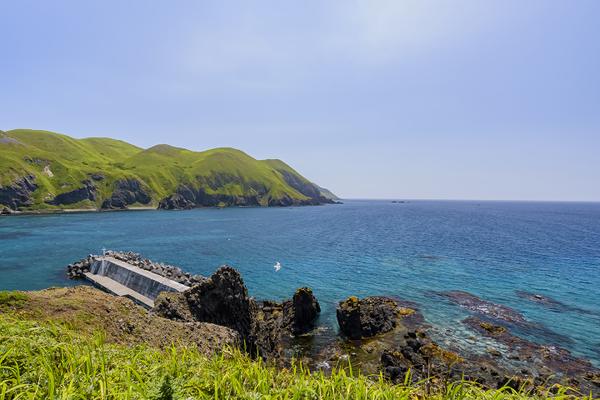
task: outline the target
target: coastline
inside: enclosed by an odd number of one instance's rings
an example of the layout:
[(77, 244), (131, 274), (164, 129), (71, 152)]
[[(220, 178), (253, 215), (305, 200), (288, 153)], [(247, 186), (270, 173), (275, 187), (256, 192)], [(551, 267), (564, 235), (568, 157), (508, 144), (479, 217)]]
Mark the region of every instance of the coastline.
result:
[[(526, 326), (529, 322), (515, 310), (460, 291), (448, 292), (443, 295), (472, 312), (472, 317), (465, 320), (484, 339), (498, 344), (486, 350), (487, 354), (459, 350), (451, 344), (438, 342), (431, 334), (432, 326), (428, 324), (416, 303), (387, 296), (351, 297), (339, 301), (337, 308), (338, 334), (321, 329), (318, 320), (321, 306), (309, 287), (297, 288), (292, 298), (281, 302), (266, 300), (259, 301), (250, 296), (239, 271), (227, 266), (220, 266), (210, 277), (192, 276), (177, 267), (152, 262), (135, 253), (107, 252), (108, 256), (129, 264), (131, 268), (143, 270), (189, 284), (183, 292), (161, 292), (148, 312), (128, 298), (113, 295), (87, 285), (26, 292), (0, 292), (0, 310), (6, 311), (6, 297), (21, 299), (8, 310), (18, 317), (67, 325), (79, 335), (93, 334), (99, 329), (105, 330), (109, 341), (126, 344), (140, 344), (163, 348), (173, 340), (200, 347), (205, 354), (219, 354), (225, 345), (250, 356), (257, 354), (280, 372), (300, 361), (312, 371), (333, 374), (339, 368), (354, 368), (365, 376), (380, 376), (395, 387), (408, 384), (417, 385), (429, 379), (434, 390), (440, 390), (454, 382), (475, 382), (486, 391), (505, 387), (526, 393), (540, 393), (558, 387), (575, 396), (600, 393), (600, 371), (587, 361), (576, 357), (563, 348), (536, 344), (512, 333), (513, 326)], [(95, 256), (89, 257), (68, 266), (68, 274), (73, 279), (80, 279), (90, 270)], [(95, 322), (81, 325), (83, 314), (93, 314)], [(531, 301), (551, 302), (552, 299), (531, 295)], [(164, 338), (156, 330), (166, 329), (174, 333)]]
[(125, 212), (132, 211), (184, 211), (196, 209), (215, 209), (238, 208), (255, 208), (259, 209), (274, 208), (312, 207), (318, 206), (335, 205), (343, 204), (343, 202), (335, 200), (336, 202), (315, 204), (297, 204), (286, 206), (246, 206), (240, 205), (218, 206), (205, 206), (182, 209), (163, 209), (156, 207), (145, 206), (133, 207), (128, 207), (124, 209), (107, 209), (85, 208), (63, 209), (34, 210), (12, 211), (9, 213), (4, 213), (0, 212), (0, 217), (21, 216), (28, 216), (37, 215), (41, 216), (45, 215), (66, 214), (89, 213)]

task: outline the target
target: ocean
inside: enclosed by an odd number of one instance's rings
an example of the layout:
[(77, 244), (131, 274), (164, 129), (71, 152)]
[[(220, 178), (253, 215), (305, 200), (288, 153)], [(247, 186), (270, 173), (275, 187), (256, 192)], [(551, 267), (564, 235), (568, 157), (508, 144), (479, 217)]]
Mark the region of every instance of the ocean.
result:
[[(438, 201), (411, 201), (394, 203), (390, 201), (351, 200), (343, 204), (311, 207), (198, 209), (187, 211), (141, 211), (0, 217), (0, 289), (32, 290), (80, 284), (66, 279), (66, 265), (90, 254), (100, 254), (103, 248), (138, 252), (150, 259), (178, 266), (192, 273), (210, 275), (219, 265), (228, 264), (240, 270), (251, 295), (258, 299), (289, 299), (297, 287), (308, 286), (312, 288), (322, 307), (319, 323), (325, 330), (336, 331), (335, 307), (338, 302), (349, 296), (387, 295), (415, 302), (442, 343), (472, 343), (475, 335), (462, 321), (470, 313), (438, 293), (460, 289), (487, 301), (511, 307), (524, 315), (532, 325), (515, 333), (533, 341), (561, 346), (600, 365), (600, 203), (586, 203)], [(549, 304), (533, 301), (521, 292), (541, 295), (553, 301)], [(278, 262), (282, 265), (277, 273), (273, 266)]]

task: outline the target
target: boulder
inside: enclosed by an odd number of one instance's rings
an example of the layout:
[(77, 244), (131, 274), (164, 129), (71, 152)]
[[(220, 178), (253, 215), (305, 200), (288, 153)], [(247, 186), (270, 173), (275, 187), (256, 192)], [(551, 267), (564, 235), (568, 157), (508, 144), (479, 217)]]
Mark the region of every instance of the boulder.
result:
[(339, 326), (342, 334), (351, 339), (358, 339), (370, 337), (390, 331), (396, 327), (398, 321), (401, 317), (403, 308), (395, 300), (385, 297), (367, 297), (361, 300), (356, 297), (352, 296), (340, 303), (336, 313)]
[(296, 289), (291, 304), (292, 322), (290, 328), (292, 334), (296, 335), (306, 333), (313, 329), (316, 320), (321, 310), (318, 302), (311, 289), (307, 287)]

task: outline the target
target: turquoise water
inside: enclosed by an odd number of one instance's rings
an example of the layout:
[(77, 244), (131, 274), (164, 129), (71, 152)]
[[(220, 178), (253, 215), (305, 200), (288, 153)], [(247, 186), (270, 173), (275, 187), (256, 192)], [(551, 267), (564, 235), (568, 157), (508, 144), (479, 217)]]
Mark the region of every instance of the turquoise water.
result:
[[(426, 318), (446, 340), (466, 340), (473, 335), (461, 322), (468, 312), (436, 295), (438, 291), (465, 290), (487, 300), (513, 307), (525, 315), (527, 319), (554, 332), (557, 337), (551, 337), (543, 330), (523, 330), (520, 334), (540, 342), (554, 342), (600, 365), (600, 204), (571, 203), (415, 201), (400, 203), (385, 201), (348, 201), (344, 204), (317, 207), (201, 209), (181, 212), (149, 211), (6, 217), (0, 218), (0, 289), (36, 289), (74, 284), (65, 278), (65, 265), (104, 248), (136, 251), (151, 259), (177, 265), (191, 272), (209, 275), (219, 265), (228, 263), (241, 271), (251, 294), (257, 298), (281, 299), (290, 297), (297, 286), (311, 286), (320, 300), (323, 310), (320, 324), (335, 331), (335, 303), (350, 295), (392, 295), (418, 303)], [(551, 309), (516, 296), (517, 289), (547, 295), (571, 307), (566, 310)], [(278, 273), (272, 267), (279, 260), (283, 267)]]

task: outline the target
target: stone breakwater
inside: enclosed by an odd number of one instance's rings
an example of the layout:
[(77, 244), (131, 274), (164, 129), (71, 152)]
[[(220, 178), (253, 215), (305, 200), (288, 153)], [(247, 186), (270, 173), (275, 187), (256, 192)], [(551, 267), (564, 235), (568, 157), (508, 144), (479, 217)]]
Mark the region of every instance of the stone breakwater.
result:
[[(184, 271), (178, 267), (161, 263), (154, 262), (141, 256), (140, 254), (132, 252), (122, 252), (109, 250), (105, 252), (104, 256), (109, 256), (132, 265), (190, 287), (201, 282), (207, 278), (200, 275), (193, 275)], [(71, 279), (75, 279), (84, 278), (84, 273), (89, 272), (91, 266), (98, 256), (96, 255), (88, 255), (87, 257), (67, 266), (67, 276)]]
[[(530, 322), (516, 310), (478, 297), (466, 292), (450, 292), (436, 293), (440, 301), (448, 301), (470, 312), (472, 316), (456, 323), (470, 329), (476, 342), (473, 348), (449, 344), (441, 345), (436, 340), (435, 328), (427, 324), (416, 303), (396, 298), (379, 296), (360, 298), (352, 296), (338, 303), (337, 312), (339, 331), (337, 335), (317, 325), (321, 308), (311, 289), (306, 287), (297, 289), (291, 299), (281, 302), (256, 300), (250, 296), (239, 272), (230, 266), (221, 266), (208, 278), (191, 276), (176, 267), (153, 263), (134, 253), (108, 252), (111, 256), (174, 280), (178, 279), (191, 287), (183, 292), (161, 292), (154, 302), (153, 315), (185, 323), (211, 323), (235, 331), (251, 356), (259, 356), (281, 366), (289, 366), (292, 359), (301, 360), (312, 368), (328, 369), (335, 366), (344, 367), (349, 363), (366, 374), (382, 374), (391, 381), (397, 383), (426, 380), (433, 385), (459, 381), (464, 378), (478, 383), (487, 388), (509, 387), (528, 390), (532, 393), (542, 393), (549, 388), (568, 387), (571, 394), (600, 396), (600, 371), (588, 361), (577, 357), (554, 342), (562, 339), (546, 328)], [(547, 343), (534, 343), (512, 333), (524, 328), (548, 330)], [(94, 262), (94, 255), (88, 257), (68, 267), (69, 276), (78, 277)], [(488, 346), (483, 353), (478, 343)]]

